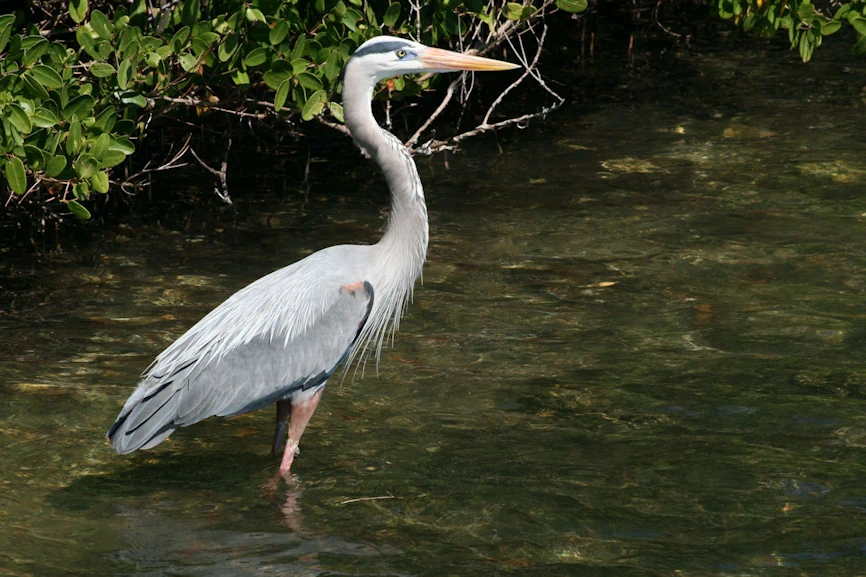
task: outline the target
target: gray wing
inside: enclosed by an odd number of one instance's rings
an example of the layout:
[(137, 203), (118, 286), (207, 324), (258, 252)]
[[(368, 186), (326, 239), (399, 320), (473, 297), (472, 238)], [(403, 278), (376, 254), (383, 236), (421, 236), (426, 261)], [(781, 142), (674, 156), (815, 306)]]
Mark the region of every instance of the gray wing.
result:
[[(347, 275), (327, 268), (328, 263), (302, 261), (255, 282), (227, 300), (159, 356), (126, 404), (108, 434), (115, 450), (122, 454), (157, 445), (178, 427), (190, 425), (210, 416), (231, 416), (251, 411), (325, 382), (348, 352), (368, 317), (373, 304), (373, 287), (366, 281), (345, 282)], [(309, 282), (310, 264), (315, 265), (317, 279)]]

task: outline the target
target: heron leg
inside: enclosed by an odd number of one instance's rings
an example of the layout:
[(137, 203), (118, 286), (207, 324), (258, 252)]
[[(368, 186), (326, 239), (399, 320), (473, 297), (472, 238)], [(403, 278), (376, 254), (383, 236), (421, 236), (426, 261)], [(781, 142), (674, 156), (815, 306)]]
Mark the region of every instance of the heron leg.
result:
[(283, 455), (279, 471), (280, 475), (288, 481), (290, 478), (289, 472), (294, 459), (298, 450), (300, 439), (310, 419), (314, 413), (324, 391), (324, 386), (308, 398), (300, 401), (291, 402), (291, 406), (288, 439)]
[(289, 416), (292, 406), (290, 400), (287, 399), (283, 400), (278, 400), (276, 404), (276, 424), (272, 446), (271, 455), (277, 455), (282, 443), (282, 437), (285, 430), (286, 421)]

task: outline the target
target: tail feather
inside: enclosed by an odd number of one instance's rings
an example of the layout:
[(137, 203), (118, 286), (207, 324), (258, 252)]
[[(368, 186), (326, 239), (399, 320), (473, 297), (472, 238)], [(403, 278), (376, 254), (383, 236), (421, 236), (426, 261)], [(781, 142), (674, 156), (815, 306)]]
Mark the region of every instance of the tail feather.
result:
[(153, 389), (138, 389), (127, 402), (117, 420), (107, 434), (115, 451), (121, 454), (127, 454), (142, 448), (151, 448), (169, 436), (178, 426), (175, 421), (181, 397), (181, 390), (175, 390), (166, 386)]

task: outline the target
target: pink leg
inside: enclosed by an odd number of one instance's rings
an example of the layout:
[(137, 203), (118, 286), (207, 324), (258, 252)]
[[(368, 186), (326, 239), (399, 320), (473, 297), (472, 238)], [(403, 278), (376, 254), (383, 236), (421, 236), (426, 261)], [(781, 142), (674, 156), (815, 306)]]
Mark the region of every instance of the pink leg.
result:
[(311, 398), (302, 402), (293, 402), (291, 408), (288, 439), (280, 466), (279, 473), (287, 482), (290, 481), (291, 477), (289, 472), (297, 451), (301, 437), (310, 419), (314, 413), (325, 388), (322, 388)]

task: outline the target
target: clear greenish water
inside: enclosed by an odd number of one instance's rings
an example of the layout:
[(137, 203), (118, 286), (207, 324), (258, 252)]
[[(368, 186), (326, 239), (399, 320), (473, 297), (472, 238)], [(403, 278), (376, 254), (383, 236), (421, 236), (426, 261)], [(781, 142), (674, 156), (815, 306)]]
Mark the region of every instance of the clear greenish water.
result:
[[(854, 575), (866, 573), (866, 317), (863, 305), (866, 288), (866, 150), (862, 61), (828, 56), (805, 67), (781, 52), (681, 56), (695, 77), (665, 84), (664, 75), (634, 79), (608, 104), (563, 111), (531, 129), (500, 134), (501, 154), (491, 139), (469, 143), (461, 154), (418, 160), (428, 194), (432, 239), (423, 285), (378, 373), (331, 385), (303, 440), (296, 488), (262, 489), (278, 464), (268, 455), (272, 410), (183, 429), (156, 449), (124, 457), (116, 456), (102, 437), (151, 358), (224, 298), (252, 280), (326, 245), (376, 239), (388, 197), (366, 164), (316, 163), (310, 202), (294, 194), (262, 194), (240, 204), (240, 214), (179, 215), (174, 222), (111, 229), (104, 240), (65, 248), (63, 257), (38, 262), (11, 252), (0, 254), (0, 329), (0, 575), (719, 575)], [(235, 186), (278, 191), (283, 175), (264, 158), (239, 167)]]

